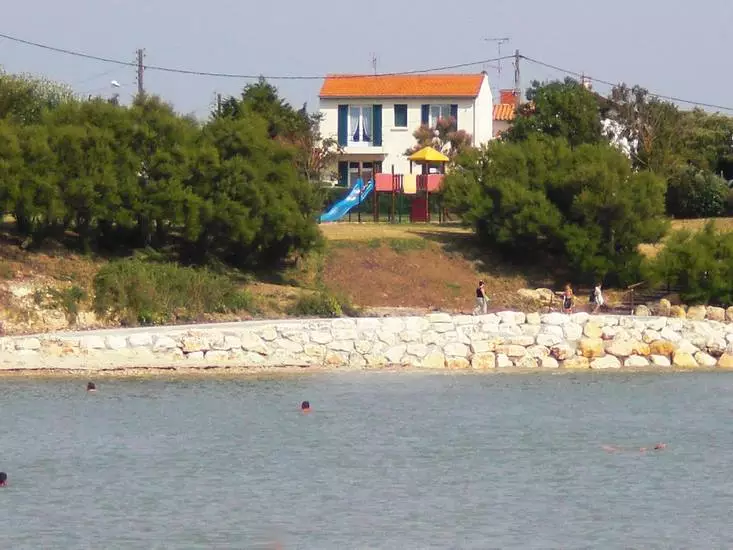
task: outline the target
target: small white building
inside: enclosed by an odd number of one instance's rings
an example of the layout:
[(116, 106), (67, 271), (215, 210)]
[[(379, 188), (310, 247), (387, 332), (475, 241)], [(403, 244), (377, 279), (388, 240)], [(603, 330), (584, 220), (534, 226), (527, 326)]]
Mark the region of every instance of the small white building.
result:
[(413, 132), (423, 124), (434, 128), (438, 118), (454, 117), (458, 130), (464, 130), (472, 136), (474, 146), (486, 143), (493, 138), (493, 101), (487, 73), (474, 74), (383, 75), (328, 75), (320, 91), (321, 134), (325, 137), (336, 139), (343, 150), (338, 163), (338, 184), (351, 187), (360, 173), (366, 182), (374, 171), (390, 172), (393, 166), (395, 174), (409, 173), (409, 163), (404, 152), (416, 144)]

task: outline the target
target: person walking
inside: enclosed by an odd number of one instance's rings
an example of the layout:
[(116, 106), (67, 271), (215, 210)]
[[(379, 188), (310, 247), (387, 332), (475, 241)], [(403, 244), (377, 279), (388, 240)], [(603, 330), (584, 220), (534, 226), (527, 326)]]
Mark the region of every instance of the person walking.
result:
[(473, 315), (486, 314), (488, 306), (488, 299), (486, 295), (484, 281), (480, 280), (476, 292), (476, 305), (473, 311)]
[(572, 288), (570, 284), (566, 284), (562, 297), (562, 303), (563, 313), (569, 314), (572, 313), (574, 304), (574, 296)]
[(604, 304), (604, 298), (602, 292), (602, 282), (597, 282), (592, 292), (591, 300), (591, 304), (594, 306), (592, 312), (593, 314), (597, 313)]

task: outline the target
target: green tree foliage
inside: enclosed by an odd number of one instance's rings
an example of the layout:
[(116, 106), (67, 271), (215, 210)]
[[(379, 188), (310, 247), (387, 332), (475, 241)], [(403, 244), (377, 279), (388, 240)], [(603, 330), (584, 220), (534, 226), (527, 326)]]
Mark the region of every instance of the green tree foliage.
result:
[(706, 170), (722, 176), (726, 180), (733, 180), (733, 118), (717, 113), (708, 113), (700, 109), (696, 109), (682, 114), (683, 119), (682, 132), (684, 144), (684, 151), (687, 156), (687, 162), (701, 170)]
[(713, 222), (709, 222), (701, 232), (693, 233), (686, 231), (675, 232), (669, 238), (663, 250), (655, 257), (649, 269), (652, 280), (672, 286), (679, 287), (682, 300), (689, 304), (704, 304), (713, 303), (727, 306), (733, 303), (733, 233), (718, 233)]
[(306, 109), (295, 110), (289, 103), (279, 96), (277, 89), (261, 77), (258, 83), (247, 85), (239, 98), (230, 97), (222, 102), (221, 113), (214, 113), (215, 118), (232, 118), (236, 119), (253, 113), (258, 115), (267, 121), (267, 131), (270, 137), (292, 143), (303, 133), (310, 131), (310, 123)]
[(405, 151), (405, 155), (408, 156), (426, 147), (431, 147), (444, 154), (452, 159), (472, 148), (472, 137), (464, 130), (458, 130), (456, 126), (456, 120), (451, 117), (438, 119), (434, 128), (427, 125), (421, 125), (413, 134), (417, 144)]
[[(305, 138), (317, 130), (316, 119), (293, 110), (276, 98), (276, 90), (264, 81), (245, 89), (236, 115), (216, 117), (204, 125), (177, 114), (170, 105), (153, 96), (138, 97), (128, 108), (100, 99), (82, 101), (40, 88), (33, 109), (18, 101), (0, 115), (0, 206), (3, 215), (11, 215), (30, 246), (51, 238), (83, 248), (121, 252), (145, 247), (177, 253), (183, 261), (203, 262), (221, 260), (243, 268), (267, 268), (317, 245), (320, 240), (314, 215), (318, 207), (316, 192), (301, 170), (302, 149), (295, 145), (316, 142)], [(0, 108), (7, 84), (0, 77)]]
[(711, 172), (689, 166), (678, 170), (669, 177), (666, 199), (667, 213), (676, 218), (698, 218), (715, 217), (723, 215), (727, 208), (729, 189), (726, 181)]
[(725, 179), (733, 179), (733, 118), (715, 113), (709, 113), (702, 110), (682, 111), (674, 104), (649, 95), (648, 91), (640, 87), (619, 86), (614, 88), (608, 100), (602, 103), (604, 115), (620, 122), (623, 128), (623, 136), (630, 140), (636, 140), (638, 144), (633, 160), (637, 168), (651, 170), (663, 176), (674, 176), (689, 165), (701, 170), (723, 175)]
[(566, 139), (572, 147), (584, 144), (598, 143), (602, 141), (599, 98), (575, 80), (568, 78), (563, 81), (556, 81), (548, 83), (533, 82), (527, 93), (528, 103), (521, 107), (512, 126), (504, 135), (505, 139), (511, 141), (522, 141), (537, 134)]
[(246, 86), (240, 97), (229, 97), (222, 102), (221, 109), (213, 113), (213, 119), (231, 119), (238, 120), (255, 115), (267, 122), (267, 132), (270, 138), (293, 149), (293, 160), (300, 174), (311, 182), (320, 182), (328, 169), (334, 169), (340, 149), (336, 140), (323, 137), (320, 132), (320, 125), (322, 118), (319, 113), (309, 114), (305, 105), (299, 110), (294, 109), (287, 101), (280, 97), (276, 88), (261, 78), (257, 83)]
[(624, 129), (622, 133), (624, 137), (637, 143), (636, 154), (632, 157), (636, 168), (650, 170), (656, 173), (665, 175), (684, 163), (682, 133), (680, 129), (682, 125), (682, 114), (674, 104), (650, 96), (647, 90), (638, 86), (630, 88), (623, 85), (613, 88), (607, 105), (608, 111), (604, 114), (620, 123)]
[(73, 93), (69, 87), (48, 80), (27, 75), (19, 75), (7, 73), (0, 69), (0, 118), (5, 118), (26, 124), (38, 122), (45, 111), (54, 108), (67, 101), (73, 99)]
[(627, 158), (606, 144), (586, 144), (572, 149), (565, 139), (531, 136), (520, 143), (494, 142), (481, 150), (459, 157), (456, 170), (445, 178), (445, 201), (468, 222), (473, 225), (484, 242), (499, 247), (509, 254), (521, 257), (545, 255), (587, 277), (608, 276), (617, 280), (629, 280), (635, 276), (641, 262), (638, 244), (659, 241), (667, 227), (663, 218), (665, 182), (649, 172), (633, 173)]

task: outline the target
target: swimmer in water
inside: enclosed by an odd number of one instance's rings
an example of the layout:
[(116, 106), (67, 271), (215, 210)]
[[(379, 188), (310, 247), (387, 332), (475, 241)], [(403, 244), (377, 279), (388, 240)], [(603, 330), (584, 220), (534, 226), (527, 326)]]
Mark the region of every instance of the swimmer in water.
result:
[(640, 452), (645, 452), (648, 450), (663, 450), (668, 446), (664, 443), (656, 443), (651, 449), (645, 448), (640, 448)]
[(93, 382), (89, 382), (87, 385), (87, 391), (90, 392), (95, 392), (96, 390), (96, 386)]
[[(655, 444), (652, 448), (643, 447), (639, 448), (639, 452), (643, 453), (649, 450), (662, 450), (666, 449), (667, 445), (666, 443), (660, 443)], [(609, 453), (616, 452), (621, 452), (627, 450), (620, 447), (606, 445), (602, 445), (602, 449)]]
[(0, 487), (3, 487), (7, 485), (7, 474), (4, 472), (0, 472)]
[(310, 412), (310, 405), (309, 401), (303, 401), (301, 404), (301, 410), (303, 413), (307, 413)]

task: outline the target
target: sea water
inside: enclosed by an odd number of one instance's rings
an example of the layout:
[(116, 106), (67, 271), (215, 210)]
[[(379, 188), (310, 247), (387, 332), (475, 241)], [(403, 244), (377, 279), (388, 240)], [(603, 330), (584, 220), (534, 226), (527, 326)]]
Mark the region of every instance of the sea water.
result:
[[(4, 379), (0, 388), (0, 468), (9, 474), (9, 486), (0, 489), (0, 547), (16, 549), (127, 548), (345, 549), (552, 548), (732, 548), (733, 540), (730, 511), (733, 506), (733, 374), (728, 373), (469, 375), (381, 372), (268, 377), (97, 379), (98, 392), (85, 392), (86, 379)], [(638, 451), (659, 442), (668, 443), (664, 451)], [(298, 404), (307, 398), (314, 411), (302, 415)], [(603, 446), (620, 447), (620, 452), (607, 452)]]

